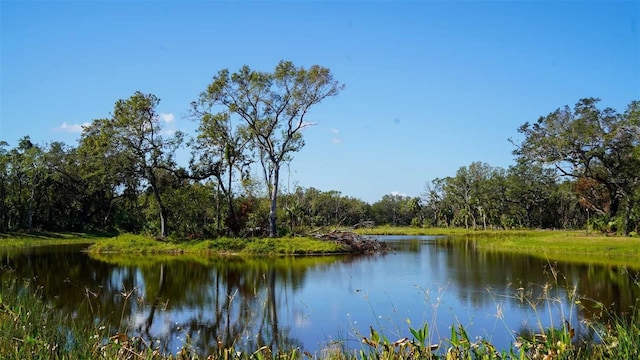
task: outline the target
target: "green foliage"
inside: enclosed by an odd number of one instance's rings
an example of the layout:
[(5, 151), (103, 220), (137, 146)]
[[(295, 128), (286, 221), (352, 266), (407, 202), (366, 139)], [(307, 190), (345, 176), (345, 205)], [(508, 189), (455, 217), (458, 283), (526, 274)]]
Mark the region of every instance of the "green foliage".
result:
[[(582, 99), (572, 108), (564, 107), (519, 128), (525, 138), (516, 147), (517, 163), (505, 170), (479, 161), (460, 167), (454, 176), (433, 179), (420, 198), (389, 194), (372, 204), (332, 191), (297, 186), (280, 195), (280, 170), (304, 144), (302, 130), (310, 125), (303, 120), (307, 110), (324, 99), (338, 94), (343, 86), (334, 80), (329, 70), (319, 66), (304, 68), (282, 60), (271, 73), (256, 71), (246, 66), (233, 73), (222, 69), (191, 107), (191, 116), (200, 122), (197, 137), (188, 143), (193, 156), (187, 170), (175, 164), (174, 153), (182, 144), (183, 134), (168, 132), (156, 111), (159, 101), (156, 96), (137, 92), (115, 104), (112, 117), (94, 120), (85, 127), (76, 148), (57, 141), (44, 145), (34, 144), (27, 135), (12, 148), (0, 140), (0, 232), (31, 231), (92, 231), (101, 230), (154, 235), (177, 241), (233, 236), (247, 237), (304, 234), (315, 229), (367, 225), (371, 223), (419, 227), (462, 227), (468, 229), (582, 229), (599, 233), (637, 236), (640, 231), (640, 148), (639, 132), (640, 102), (632, 101), (623, 113), (597, 107), (598, 99)], [(259, 189), (260, 180), (253, 178), (258, 163), (267, 188)]]
[(175, 151), (181, 144), (183, 139), (182, 133), (176, 132), (166, 137), (162, 135), (161, 121), (155, 110), (160, 100), (154, 95), (137, 92), (126, 100), (118, 100), (115, 105), (113, 119), (107, 123), (112, 132), (117, 149), (125, 153), (130, 167), (135, 174), (146, 181), (150, 187), (156, 204), (158, 208), (159, 224), (159, 236), (164, 237), (168, 236), (166, 207), (163, 201), (162, 193), (162, 177), (171, 176), (166, 173), (171, 171), (175, 166), (172, 156)]
[(323, 191), (313, 188), (308, 188), (296, 187), (293, 193), (285, 194), (281, 195), (281, 203), (284, 208), (279, 221), (287, 225), (289, 232), (293, 234), (306, 232), (310, 228), (314, 229), (334, 225), (353, 226), (363, 221), (370, 220), (371, 216), (371, 206), (363, 201), (355, 198), (342, 195), (339, 191)]
[[(416, 218), (421, 218), (422, 216), (421, 212), (422, 208), (418, 199), (396, 194), (387, 194), (379, 201), (371, 205), (371, 209), (372, 217), (376, 224), (387, 224), (397, 226), (405, 226), (412, 225), (413, 220)], [(418, 219), (417, 224), (421, 223)]]
[[(283, 163), (291, 160), (292, 154), (300, 150), (304, 145), (302, 130), (310, 125), (305, 121), (305, 117), (311, 107), (319, 103), (328, 97), (336, 96), (344, 87), (335, 80), (329, 69), (316, 65), (309, 68), (297, 67), (290, 61), (280, 61), (272, 72), (261, 72), (252, 70), (246, 65), (231, 75), (228, 69), (219, 71), (206, 91), (202, 93), (198, 104), (202, 104), (209, 110), (215, 105), (222, 107), (222, 111), (211, 115), (208, 119), (218, 119), (217, 122), (228, 123), (231, 116), (236, 117), (240, 124), (237, 129), (239, 136), (245, 136), (253, 147), (256, 159), (261, 164), (271, 202), (269, 234), (273, 237), (277, 236), (276, 215), (280, 168)], [(239, 149), (234, 142), (226, 141), (225, 144), (234, 144), (231, 148), (234, 152)], [(229, 146), (225, 146), (223, 153), (228, 153)], [(208, 123), (203, 123), (206, 128), (201, 127), (201, 131), (205, 131)]]
[(0, 339), (0, 352), (3, 358), (16, 359), (60, 359), (91, 358), (96, 356), (95, 349), (99, 339), (108, 337), (108, 331), (103, 327), (97, 326), (91, 329), (85, 329), (75, 324), (71, 316), (55, 311), (45, 302), (41, 299), (39, 289), (33, 289), (28, 283), (23, 284), (13, 283), (2, 284), (2, 292), (0, 298), (0, 331), (3, 335)]
[(560, 174), (576, 179), (578, 185), (577, 192), (584, 207), (596, 213), (612, 217), (621, 216), (624, 235), (638, 227), (637, 223), (632, 223), (632, 209), (636, 207), (635, 196), (640, 186), (640, 158), (637, 154), (640, 145), (639, 118), (640, 101), (632, 101), (625, 112), (621, 114), (610, 108), (601, 109), (596, 106), (600, 100), (596, 98), (586, 98), (578, 101), (573, 109), (566, 106), (540, 118), (532, 124), (527, 122), (517, 130), (524, 135), (524, 139), (513, 153), (525, 160), (554, 166)]
[(519, 162), (507, 170), (492, 167), (476, 161), (467, 167), (463, 166), (456, 172), (456, 176), (433, 180), (427, 187), (425, 193), (424, 216), (432, 225), (444, 227), (454, 226), (475, 229), (546, 228), (574, 228), (585, 220), (585, 214), (580, 208), (577, 196), (574, 196), (564, 183), (558, 183), (555, 171), (531, 163)]

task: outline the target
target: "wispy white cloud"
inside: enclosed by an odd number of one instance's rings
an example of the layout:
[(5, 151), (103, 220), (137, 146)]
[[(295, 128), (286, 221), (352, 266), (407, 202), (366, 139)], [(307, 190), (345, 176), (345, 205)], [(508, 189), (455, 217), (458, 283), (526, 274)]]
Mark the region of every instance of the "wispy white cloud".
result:
[(81, 124), (68, 124), (67, 122), (63, 122), (60, 126), (56, 128), (56, 131), (71, 133), (78, 133), (82, 132), (84, 127), (86, 127), (90, 125), (87, 121)]
[(164, 122), (168, 124), (172, 124), (175, 123), (175, 118), (174, 114), (170, 113), (160, 113), (159, 115), (159, 119)]
[(164, 125), (162, 129), (162, 133), (165, 135), (171, 136), (177, 132), (175, 115), (172, 113), (159, 113), (158, 116), (159, 120), (164, 123)]
[(333, 135), (331, 142), (334, 144), (338, 144), (342, 143), (342, 139), (341, 139), (339, 134), (340, 134), (339, 130), (335, 128), (333, 128), (330, 130)]
[(408, 196), (404, 193), (397, 191), (393, 191), (392, 190), (391, 195), (396, 196), (400, 196), (404, 197)]

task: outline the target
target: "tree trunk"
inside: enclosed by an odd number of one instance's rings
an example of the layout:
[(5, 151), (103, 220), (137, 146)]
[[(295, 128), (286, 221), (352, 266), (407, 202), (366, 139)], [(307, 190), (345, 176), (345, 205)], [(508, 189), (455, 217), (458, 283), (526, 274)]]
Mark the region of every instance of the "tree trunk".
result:
[(220, 197), (219, 182), (216, 187), (216, 227), (217, 231), (216, 235), (219, 236), (220, 234), (221, 225), (220, 202)]
[(610, 196), (611, 200), (609, 211), (609, 214), (608, 214), (610, 218), (614, 218), (618, 213), (620, 206), (620, 202), (621, 198), (618, 193), (615, 189), (609, 189)]
[(166, 221), (165, 210), (158, 192), (157, 189), (154, 189), (154, 193), (159, 207), (160, 229), (160, 234), (161, 238), (166, 238), (167, 236)]
[(32, 231), (33, 217), (33, 205), (35, 198), (35, 185), (36, 184), (32, 185), (31, 191), (29, 199), (28, 214), (27, 225), (28, 231)]
[(153, 192), (159, 208), (160, 228), (160, 234), (161, 238), (167, 238), (166, 220), (166, 216), (165, 215), (166, 211), (162, 202), (156, 182), (155, 175), (151, 174), (150, 179), (151, 184)]
[(276, 225), (277, 216), (276, 212), (277, 208), (278, 183), (279, 181), (279, 170), (280, 170), (279, 166), (275, 166), (274, 169), (272, 189), (270, 198), (271, 202), (270, 211), (270, 237), (277, 237), (277, 223)]
[(487, 230), (486, 220), (486, 216), (484, 212), (482, 214), (483, 226), (483, 230)]
[(239, 231), (239, 225), (233, 203), (232, 182), (232, 171), (233, 169), (231, 165), (229, 165), (228, 172), (228, 179), (227, 192), (226, 197), (227, 195), (228, 209), (228, 226), (230, 231), (230, 235), (237, 235)]
[(632, 197), (629, 197), (626, 202), (624, 218), (623, 226), (624, 236), (628, 236), (631, 231), (631, 219), (630, 221), (631, 214), (633, 207), (633, 202), (631, 198)]

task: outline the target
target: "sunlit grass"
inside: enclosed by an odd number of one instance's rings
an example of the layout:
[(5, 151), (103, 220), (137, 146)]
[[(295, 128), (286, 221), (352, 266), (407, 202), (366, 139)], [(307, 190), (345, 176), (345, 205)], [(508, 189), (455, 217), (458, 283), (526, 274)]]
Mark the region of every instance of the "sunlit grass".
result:
[(0, 233), (0, 250), (5, 249), (12, 249), (26, 247), (34, 247), (58, 245), (83, 244), (90, 244), (110, 238), (114, 234), (98, 233), (86, 233), (64, 232), (12, 232), (10, 233)]
[(460, 228), (430, 228), (381, 226), (369, 229), (359, 229), (355, 232), (367, 235), (435, 235), (446, 236), (451, 239), (468, 240), (474, 240), (478, 249), (484, 251), (506, 252), (530, 255), (550, 260), (599, 264), (640, 267), (640, 238), (636, 237), (609, 236), (593, 233), (587, 233), (583, 230), (472, 230)]
[[(365, 235), (440, 235), (455, 239), (474, 240), (478, 249), (485, 251), (507, 252), (531, 255), (551, 260), (640, 267), (640, 238), (607, 236), (581, 231), (551, 230), (471, 230), (460, 228), (430, 228), (381, 226), (370, 229), (359, 229), (354, 232)], [(39, 232), (37, 233), (18, 233), (0, 234), (0, 250), (43, 246), (77, 244), (92, 244), (89, 251), (105, 253), (162, 254), (231, 254), (264, 255), (329, 254), (345, 252), (343, 248), (334, 243), (321, 241), (310, 237), (254, 238), (224, 238), (181, 242), (161, 241), (143, 235), (123, 234), (112, 236), (104, 234)]]
[(541, 249), (550, 252), (560, 252), (580, 254), (589, 253), (598, 253), (603, 255), (616, 256), (636, 256), (640, 255), (640, 238), (622, 237), (614, 237), (598, 235), (587, 236), (584, 232), (568, 231), (524, 231), (522, 232), (509, 232), (492, 234), (476, 235), (471, 234), (470, 236), (479, 239), (478, 245), (486, 249), (497, 248), (508, 248), (512, 250), (528, 251), (532, 249)]
[(93, 329), (88, 329), (77, 324), (70, 316), (56, 311), (40, 297), (38, 290), (27, 284), (19, 284), (15, 282), (2, 284), (0, 296), (0, 347), (0, 358), (15, 359), (60, 359), (89, 358), (95, 356), (93, 338), (96, 334)]
[(151, 236), (131, 234), (119, 234), (115, 236), (102, 234), (38, 232), (39, 233), (18, 233), (0, 234), (0, 250), (17, 249), (27, 247), (79, 244), (91, 245), (89, 252), (109, 253), (156, 254), (234, 254), (257, 255), (293, 255), (316, 254), (333, 254), (346, 252), (345, 248), (333, 242), (323, 241), (310, 237), (251, 238), (235, 238), (223, 237), (215, 239), (182, 241), (169, 241), (155, 239)]
[(96, 253), (120, 253), (143, 254), (236, 254), (259, 255), (288, 255), (341, 253), (346, 250), (342, 247), (334, 243), (307, 237), (261, 238), (221, 238), (210, 240), (202, 240), (186, 242), (177, 242), (161, 241), (142, 235), (123, 234), (106, 240), (102, 240), (90, 246), (89, 252)]
[(583, 232), (577, 231), (538, 231), (528, 230), (526, 231), (510, 231), (503, 234), (499, 233), (467, 235), (467, 237), (475, 240), (478, 248), (483, 251), (490, 251), (526, 254), (555, 261), (576, 262), (596, 264), (640, 267), (640, 239), (628, 237), (614, 237), (598, 235), (587, 235)]

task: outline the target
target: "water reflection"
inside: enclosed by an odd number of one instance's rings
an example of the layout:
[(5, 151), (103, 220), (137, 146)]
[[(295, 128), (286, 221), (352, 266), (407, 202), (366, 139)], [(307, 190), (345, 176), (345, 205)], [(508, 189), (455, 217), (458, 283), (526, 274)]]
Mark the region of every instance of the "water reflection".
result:
[(481, 252), (476, 250), (474, 241), (459, 242), (442, 240), (436, 245), (446, 253), (447, 269), (454, 269), (457, 288), (463, 296), (478, 304), (485, 304), (488, 300), (486, 296), (478, 296), (473, 289), (481, 284), (488, 288), (502, 289), (526, 287), (533, 297), (540, 297), (545, 288), (577, 288), (581, 298), (600, 302), (611, 309), (616, 314), (623, 314), (634, 308), (640, 295), (640, 269), (621, 267), (613, 265), (605, 266), (600, 265), (551, 261), (540, 258), (511, 253), (495, 252)]
[(561, 325), (566, 318), (577, 328), (581, 319), (593, 319), (599, 312), (594, 306), (579, 307), (567, 300), (567, 289), (613, 308), (617, 314), (623, 314), (637, 304), (640, 293), (638, 270), (585, 264), (551, 263), (543, 259), (515, 254), (477, 251), (474, 241), (454, 242), (432, 237), (385, 237), (393, 251), (387, 255), (367, 256), (337, 256), (254, 259), (234, 257), (207, 258), (198, 256), (108, 256), (90, 257), (78, 247), (55, 247), (2, 255), (2, 269), (15, 269), (1, 272), (1, 286), (11, 279), (23, 280), (42, 287), (43, 296), (58, 310), (68, 313), (89, 324), (98, 318), (105, 319), (107, 326), (141, 336), (167, 351), (176, 352), (188, 338), (192, 346), (202, 352), (216, 351), (219, 346), (235, 345), (237, 349), (254, 350), (263, 345), (276, 349), (299, 348), (313, 352), (336, 340), (355, 348), (359, 346), (357, 333), (368, 333), (369, 324), (386, 332), (388, 338), (409, 336), (407, 320), (416, 328), (426, 321), (432, 330), (431, 341), (437, 343), (450, 334), (449, 326), (463, 324), (472, 337), (485, 336), (500, 347), (509, 347), (516, 333), (539, 323)]

